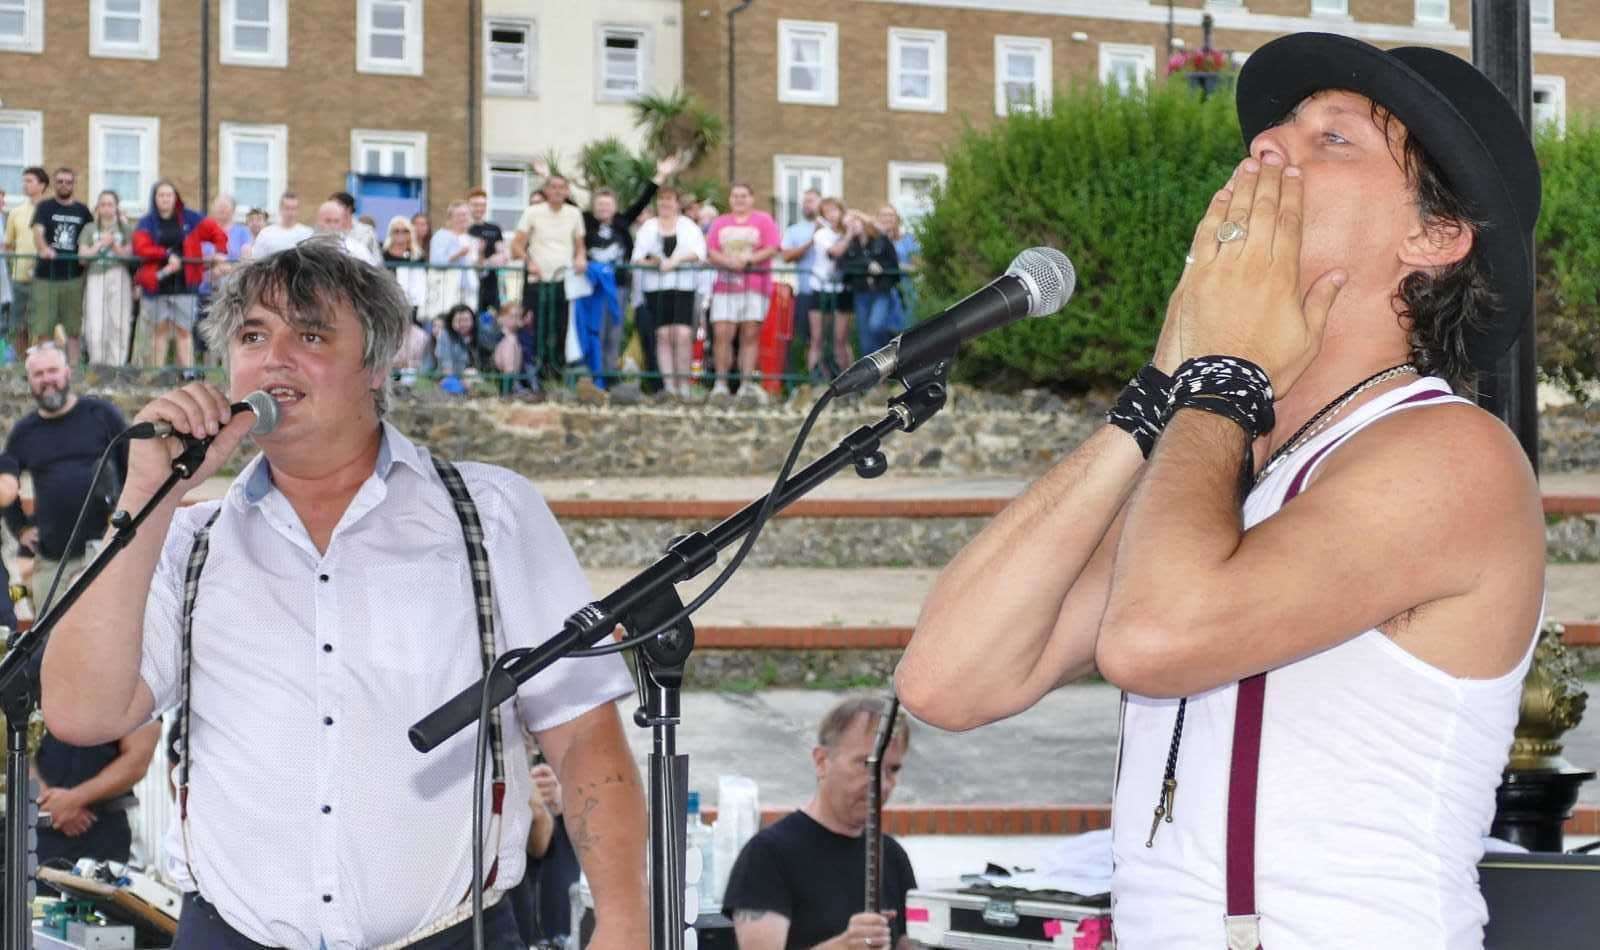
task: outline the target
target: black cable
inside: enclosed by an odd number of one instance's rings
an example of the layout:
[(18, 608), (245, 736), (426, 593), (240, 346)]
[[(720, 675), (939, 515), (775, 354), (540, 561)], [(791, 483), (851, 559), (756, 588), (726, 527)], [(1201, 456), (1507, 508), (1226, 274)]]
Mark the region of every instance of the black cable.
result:
[(572, 652), (568, 655), (574, 657), (594, 657), (619, 652), (643, 643), (671, 630), (682, 620), (695, 612), (716, 594), (739, 568), (774, 512), (777, 500), (815, 423), (834, 395), (831, 389), (826, 391), (811, 408), (795, 439), (771, 490), (765, 497), (739, 549), (717, 578), (691, 602), (669, 618), (645, 633), (602, 646)]
[[(99, 485), (104, 466), (114, 448), (127, 439), (126, 429), (114, 438), (106, 447), (97, 461), (91, 481), (90, 491), (85, 497), (80, 507), (61, 559), (58, 563), (42, 605), (37, 603), (34, 610), (35, 622), (46, 615), (49, 605), (53, 603), (65, 567), (83, 524), (89, 507), (94, 498), (94, 492)], [(42, 551), (36, 548), (35, 553), (36, 560), (42, 557)]]

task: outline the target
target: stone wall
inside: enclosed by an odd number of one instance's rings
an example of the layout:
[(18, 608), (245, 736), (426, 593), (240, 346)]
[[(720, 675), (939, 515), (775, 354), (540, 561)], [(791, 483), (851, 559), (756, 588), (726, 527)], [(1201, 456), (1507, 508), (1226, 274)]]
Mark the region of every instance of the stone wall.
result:
[[(539, 404), (489, 399), (464, 400), (429, 392), (401, 390), (394, 397), (391, 419), (415, 439), (452, 458), (470, 458), (503, 465), (533, 478), (719, 476), (772, 475), (777, 471), (803, 418), (804, 404), (740, 410), (678, 405), (596, 406), (565, 397)], [(1093, 399), (1065, 400), (1037, 390), (1003, 396), (956, 387), (948, 407), (914, 434), (893, 434), (882, 446), (894, 475), (1029, 476), (1039, 474), (1099, 425), (1106, 403)], [(1568, 407), (1548, 410), (1541, 419), (1543, 471), (1600, 471), (1600, 406)], [(881, 417), (882, 399), (848, 401), (827, 411), (812, 432), (802, 463), (832, 448), (846, 434)], [(84, 372), (77, 389), (111, 398), (130, 416), (160, 390), (131, 380), (126, 374), (91, 371)], [(7, 429), (34, 405), (18, 372), (0, 377), (0, 425)]]

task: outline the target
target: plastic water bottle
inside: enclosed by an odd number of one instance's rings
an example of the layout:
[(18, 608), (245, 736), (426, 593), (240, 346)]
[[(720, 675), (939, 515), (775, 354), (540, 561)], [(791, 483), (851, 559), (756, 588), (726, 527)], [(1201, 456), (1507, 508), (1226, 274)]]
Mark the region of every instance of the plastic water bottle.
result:
[(701, 913), (719, 913), (718, 895), (714, 894), (715, 878), (713, 871), (713, 828), (703, 821), (700, 812), (699, 792), (691, 791), (687, 794), (686, 882), (697, 885), (696, 889), (698, 896), (697, 907), (686, 907), (686, 916), (696, 910)]

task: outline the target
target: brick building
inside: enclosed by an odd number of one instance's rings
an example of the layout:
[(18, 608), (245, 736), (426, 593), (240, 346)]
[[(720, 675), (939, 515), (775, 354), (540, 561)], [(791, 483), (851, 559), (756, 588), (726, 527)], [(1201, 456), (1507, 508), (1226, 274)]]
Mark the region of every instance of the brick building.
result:
[[(1337, 31), (1380, 45), (1431, 45), (1470, 57), (1470, 0), (1175, 0), (1171, 5), (1157, 0), (751, 0), (685, 0), (685, 84), (727, 117), (731, 101), (731, 177), (749, 182), (785, 223), (793, 218), (799, 193), (811, 185), (867, 209), (887, 199), (914, 215), (930, 183), (943, 177), (942, 153), (968, 125), (981, 127), (1014, 108), (1047, 108), (1052, 88), (1082, 81), (1143, 82), (1165, 67), (1169, 29), (1184, 48), (1200, 48), (1202, 14), (1215, 17), (1214, 45), (1240, 60), (1276, 35), (1303, 30)], [(1567, 111), (1600, 109), (1600, 5), (1586, 0), (1532, 0), (1536, 118), (1564, 122)], [(729, 176), (729, 156), (724, 154), (710, 171)], [(733, 40), (730, 100), (729, 35)]]
[(101, 187), (114, 187), (129, 210), (142, 211), (155, 178), (171, 177), (192, 208), (224, 189), (238, 196), (240, 205), (274, 208), (285, 188), (301, 193), (303, 218), (330, 192), (346, 187), (348, 171), (423, 178), (435, 214), (478, 179), (477, 139), (468, 132), (480, 93), (472, 67), (477, 27), (467, 0), (203, 0), (202, 4), (137, 0), (6, 0), (0, 3), (0, 184), (15, 203), (24, 164), (67, 165), (79, 171), (79, 196), (90, 202)]

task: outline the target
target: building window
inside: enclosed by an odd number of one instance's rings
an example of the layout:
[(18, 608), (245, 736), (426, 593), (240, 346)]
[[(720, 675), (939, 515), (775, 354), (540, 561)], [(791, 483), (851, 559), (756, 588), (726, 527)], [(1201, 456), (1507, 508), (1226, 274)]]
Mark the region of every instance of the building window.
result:
[(361, 0), (358, 4), (358, 46), (357, 69), (362, 72), (419, 75), (423, 74), (423, 0)]
[(489, 203), (487, 214), (488, 219), (499, 225), (508, 234), (515, 230), (528, 203), (533, 173), (528, 163), (519, 161), (490, 161), (485, 177)]
[(889, 105), (891, 109), (937, 112), (946, 112), (946, 34), (942, 31), (933, 31), (891, 28), (889, 32)]
[(1450, 12), (1450, 0), (1416, 0), (1414, 17), (1417, 25), (1441, 25), (1448, 24)]
[(1530, 7), (1530, 24), (1534, 30), (1555, 31), (1555, 0), (1532, 0)]
[(0, 50), (37, 53), (43, 50), (42, 12), (42, 0), (0, 0)]
[(534, 74), (535, 28), (531, 20), (505, 20), (496, 18), (485, 22), (486, 37), (485, 92), (491, 94), (524, 96), (534, 94)]
[(1533, 126), (1536, 131), (1553, 124), (1557, 134), (1564, 134), (1566, 114), (1566, 93), (1565, 78), (1558, 76), (1535, 76), (1532, 81), (1532, 114)]
[(136, 213), (143, 213), (147, 208), (148, 195), (158, 175), (159, 162), (160, 118), (116, 115), (90, 115), (89, 120), (90, 144), (89, 195), (108, 189), (116, 192), (124, 209)]
[(427, 167), (428, 136), (426, 132), (355, 129), (351, 133), (351, 169), (358, 174), (419, 178), (426, 177)]
[(1003, 116), (1016, 112), (1048, 112), (1051, 99), (1051, 41), (1047, 39), (1004, 36), (995, 36), (995, 51), (996, 115)]
[(102, 57), (154, 59), (159, 58), (159, 0), (91, 0), (90, 56)]
[(1124, 93), (1144, 88), (1155, 69), (1155, 52), (1153, 47), (1123, 44), (1101, 43), (1099, 50), (1099, 76), (1102, 84), (1108, 86), (1114, 85)]
[(838, 104), (838, 85), (837, 24), (829, 22), (779, 20), (779, 45), (778, 98), (780, 102), (833, 106)]
[(825, 197), (842, 195), (843, 160), (837, 157), (778, 155), (774, 157), (774, 195), (779, 226), (783, 229), (802, 219), (801, 202), (804, 192), (812, 188)]
[(1312, 0), (1311, 13), (1315, 16), (1349, 17), (1348, 0)]
[(648, 68), (648, 32), (640, 27), (600, 27), (597, 34), (597, 66), (596, 97), (598, 101), (632, 101), (644, 93)]
[(233, 195), (239, 208), (273, 208), (285, 187), (286, 175), (287, 125), (246, 125), (224, 122), (220, 128), (221, 189)]
[(287, 67), (287, 0), (222, 0), (222, 47), (219, 60), (225, 64), (250, 66)]
[(12, 207), (24, 200), (21, 177), (23, 168), (41, 164), (41, 151), (42, 113), (36, 111), (0, 110), (0, 190), (5, 191), (7, 207)]
[(888, 191), (889, 199), (907, 225), (914, 223), (931, 210), (933, 193), (945, 181), (946, 169), (942, 163), (890, 162), (888, 166)]

